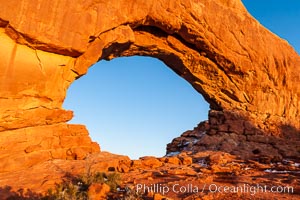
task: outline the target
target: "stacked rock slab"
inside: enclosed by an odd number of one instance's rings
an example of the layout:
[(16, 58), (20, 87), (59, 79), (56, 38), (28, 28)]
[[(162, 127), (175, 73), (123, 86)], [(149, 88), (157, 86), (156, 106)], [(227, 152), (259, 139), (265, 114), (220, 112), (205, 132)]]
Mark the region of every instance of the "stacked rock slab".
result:
[[(229, 129), (236, 125), (235, 119), (241, 119), (250, 127), (254, 127), (262, 135), (269, 135), (273, 138), (283, 137), (287, 126), (289, 131), (285, 136), (299, 136), (299, 121), (300, 95), (299, 72), (300, 58), (290, 45), (260, 25), (247, 11), (239, 0), (148, 0), (113, 0), (109, 1), (89, 0), (85, 1), (49, 0), (36, 1), (32, 0), (0, 0), (0, 132), (0, 172), (17, 170), (31, 166), (46, 160), (58, 158), (65, 159), (84, 159), (87, 154), (100, 151), (98, 146), (91, 141), (85, 128), (79, 125), (69, 125), (65, 123), (72, 118), (72, 112), (64, 110), (62, 106), (67, 90), (71, 83), (86, 73), (91, 65), (102, 59), (112, 59), (117, 57), (139, 55), (155, 57), (161, 60), (179, 75), (188, 81), (207, 100), (212, 110), (236, 116), (228, 125)], [(237, 127), (238, 135), (248, 138), (245, 126), (242, 133)], [(223, 133), (216, 127), (211, 131), (211, 135)], [(212, 128), (215, 122), (209, 121)]]
[(245, 160), (250, 159), (265, 163), (276, 162), (281, 161), (283, 158), (299, 160), (300, 158), (300, 140), (298, 132), (290, 127), (282, 127), (284, 133), (279, 137), (275, 137), (272, 135), (264, 133), (263, 131), (254, 126), (248, 121), (227, 111), (222, 111), (210, 110), (209, 113), (208, 121), (202, 122), (192, 130), (186, 131), (179, 137), (175, 138), (172, 142), (167, 145), (167, 155), (175, 155), (183, 151), (195, 153), (208, 150), (213, 151), (221, 151), (230, 153), (236, 155), (240, 158)]

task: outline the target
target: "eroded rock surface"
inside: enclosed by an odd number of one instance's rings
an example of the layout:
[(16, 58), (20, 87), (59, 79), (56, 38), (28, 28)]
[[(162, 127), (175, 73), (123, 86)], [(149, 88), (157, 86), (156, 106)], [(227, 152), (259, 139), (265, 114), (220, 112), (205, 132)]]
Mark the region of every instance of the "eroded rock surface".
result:
[(186, 151), (190, 151), (195, 153), (208, 150), (213, 151), (221, 151), (230, 153), (238, 156), (242, 159), (250, 159), (265, 163), (275, 162), (280, 161), (284, 158), (291, 158), (300, 160), (300, 137), (296, 130), (295, 130), (290, 127), (281, 127), (285, 131), (280, 137), (276, 137), (266, 134), (258, 128), (253, 126), (250, 122), (238, 116), (233, 115), (229, 112), (210, 110), (209, 113), (209, 117), (208, 121), (202, 122), (192, 130), (187, 131), (167, 145), (167, 155), (175, 155), (178, 153)]
[[(247, 11), (239, 0), (163, 0), (155, 1), (133, 0), (116, 0), (108, 1), (90, 0), (86, 1), (48, 0), (39, 1), (31, 0), (0, 0), (0, 109), (0, 174), (4, 173), (20, 171), (52, 159), (85, 159), (88, 154), (100, 151), (99, 147), (91, 141), (86, 131), (82, 126), (65, 124), (72, 118), (72, 112), (61, 108), (68, 88), (73, 81), (85, 74), (90, 66), (101, 59), (111, 59), (122, 56), (142, 55), (156, 57), (164, 62), (179, 75), (188, 81), (207, 100), (217, 117), (210, 116), (208, 124), (211, 129), (206, 134), (211, 138), (224, 138), (210, 144), (222, 150), (234, 151), (246, 139), (245, 145), (262, 141), (266, 135), (269, 141), (260, 143), (267, 145), (257, 150), (250, 147), (234, 153), (245, 155), (249, 154), (249, 150), (259, 154), (262, 149), (272, 149), (272, 153), (284, 157), (287, 151), (279, 148), (292, 148), (290, 157), (299, 156), (299, 121), (300, 95), (299, 74), (300, 57), (289, 44), (260, 25)], [(232, 117), (223, 119), (219, 112)], [(210, 149), (208, 142), (198, 142)]]
[[(0, 187), (0, 199), (41, 199), (44, 195), (44, 191), (48, 188), (53, 187), (54, 183), (61, 183), (63, 179), (71, 179), (79, 175), (93, 174), (95, 172), (104, 171), (108, 173), (116, 173), (120, 175), (121, 181), (118, 186), (119, 190), (109, 192), (109, 187), (104, 183), (92, 183), (88, 188), (89, 199), (103, 199), (118, 200), (123, 199), (148, 200), (181, 199), (185, 200), (216, 199), (232, 199), (236, 200), (241, 199), (299, 199), (300, 195), (300, 163), (294, 160), (287, 160), (270, 164), (264, 164), (250, 160), (242, 160), (233, 155), (218, 151), (206, 151), (197, 153), (189, 152), (181, 153), (175, 156), (171, 156), (159, 158), (153, 157), (144, 157), (138, 160), (130, 160), (129, 157), (110, 154), (106, 152), (96, 153), (89, 156), (86, 161), (80, 160), (71, 160), (67, 161), (59, 160), (54, 160), (35, 165), (31, 168), (32, 172), (27, 170), (17, 173), (11, 173), (7, 176), (0, 175), (0, 183), (8, 177), (10, 182), (14, 179), (18, 178), (23, 179), (23, 185), (17, 183), (16, 187), (22, 190), (16, 190), (9, 187)], [(123, 171), (125, 165), (128, 171)]]

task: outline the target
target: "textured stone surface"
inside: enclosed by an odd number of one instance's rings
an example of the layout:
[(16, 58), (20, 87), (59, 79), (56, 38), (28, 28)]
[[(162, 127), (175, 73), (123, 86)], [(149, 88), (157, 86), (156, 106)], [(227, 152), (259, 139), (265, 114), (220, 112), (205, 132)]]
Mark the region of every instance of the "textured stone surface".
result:
[(262, 162), (275, 162), (284, 158), (293, 158), (300, 159), (300, 138), (299, 131), (292, 129), (289, 127), (282, 127), (284, 133), (279, 137), (274, 137), (273, 135), (267, 134), (244, 119), (234, 115), (231, 112), (210, 110), (208, 121), (202, 122), (192, 130), (184, 132), (181, 136), (174, 139), (167, 146), (167, 155), (177, 154), (177, 152), (190, 151), (196, 153), (202, 151), (221, 151), (230, 153), (238, 156), (242, 159), (253, 159)]
[[(106, 1), (98, 0), (50, 0), (0, 0), (0, 158), (0, 173), (24, 169), (50, 159), (84, 159), (90, 152), (100, 152), (99, 147), (91, 141), (85, 129), (81, 126), (70, 126), (65, 123), (72, 118), (72, 112), (61, 109), (68, 88), (73, 81), (86, 73), (89, 67), (100, 59), (112, 59), (116, 57), (138, 55), (151, 56), (160, 59), (180, 76), (187, 80), (206, 99), (217, 116), (210, 113), (209, 130), (201, 142), (209, 147), (209, 140), (214, 139), (211, 145), (230, 152), (235, 150), (235, 145), (244, 147), (235, 153), (248, 154), (250, 142), (257, 143), (266, 139), (266, 134), (269, 141), (277, 140), (282, 142), (260, 142), (262, 149), (275, 149), (274, 154), (293, 156), (299, 155), (299, 133), (300, 85), (299, 72), (300, 58), (289, 44), (261, 26), (246, 10), (239, 0), (163, 0), (153, 1), (135, 0), (131, 1), (119, 0)], [(287, 151), (292, 140), (295, 144), (291, 145), (292, 151)], [(248, 143), (237, 142), (246, 138)], [(224, 113), (219, 117), (218, 112)]]
[[(0, 174), (0, 199), (28, 199), (33, 200), (38, 199), (42, 199), (43, 193), (46, 189), (53, 186), (55, 182), (60, 183), (62, 175), (65, 181), (73, 178), (78, 177), (78, 174), (87, 176), (88, 171), (91, 175), (96, 171), (108, 171), (113, 168), (117, 169), (121, 165), (127, 165), (129, 171), (125, 173), (118, 170), (114, 171), (120, 174), (121, 179), (118, 192), (111, 192), (107, 193), (109, 188), (106, 185), (92, 184), (86, 189), (90, 199), (143, 199), (154, 199), (163, 196), (168, 199), (181, 199), (185, 200), (198, 199), (256, 199), (299, 199), (300, 189), (300, 163), (295, 160), (286, 160), (279, 162), (268, 164), (263, 164), (251, 160), (247, 161), (238, 159), (234, 156), (227, 153), (215, 151), (207, 151), (195, 153), (190, 152), (182, 153), (172, 157), (154, 158), (156, 157), (148, 157), (138, 160), (130, 161), (128, 157), (124, 156), (115, 155), (105, 152), (96, 153), (91, 155), (85, 160), (51, 160), (35, 165), (28, 170), (24, 170), (13, 173)], [(236, 192), (213, 192), (209, 191), (210, 185), (215, 185), (223, 187), (242, 187), (246, 186), (248, 190), (236, 190)], [(290, 187), (290, 192), (270, 192), (272, 186), (278, 186), (280, 190), (283, 187)], [(192, 188), (188, 185), (193, 185), (193, 188), (198, 186), (198, 191), (193, 192), (189, 191), (176, 192), (182, 187), (187, 187)], [(250, 186), (256, 187), (256, 186), (267, 187), (265, 192), (256, 190), (257, 193), (253, 194), (254, 190), (250, 190)], [(191, 162), (185, 163), (175, 163), (171, 161), (178, 160), (191, 160)], [(137, 190), (138, 184), (144, 184), (149, 187)], [(165, 192), (161, 189), (157, 189), (165, 186), (170, 188), (169, 192)], [(156, 162), (156, 167), (147, 164), (150, 160)], [(7, 183), (16, 187), (12, 189)], [(160, 185), (154, 189), (155, 183)], [(78, 182), (73, 182), (77, 185)]]
[[(35, 124), (23, 124), (13, 118), (28, 119), (27, 112), (39, 108), (48, 108), (52, 113), (55, 108), (60, 109), (67, 88), (74, 79), (84, 74), (90, 65), (103, 58), (109, 59), (117, 56), (142, 55), (157, 57), (162, 60), (176, 72), (191, 83), (197, 91), (201, 92), (210, 104), (212, 108), (233, 110), (242, 114), (258, 123), (265, 122), (264, 129), (269, 130), (271, 125), (285, 122), (298, 127), (299, 89), (299, 75), (296, 71), (300, 61), (299, 57), (286, 41), (280, 39), (264, 28), (254, 19), (247, 12), (239, 0), (224, 1), (160, 1), (156, 2), (148, 1), (119, 1), (107, 3), (103, 1), (75, 1), (71, 3), (67, 1), (40, 1), (24, 0), (20, 1), (3, 1), (0, 12), (1, 24), (1, 44), (6, 47), (1, 49), (1, 102), (2, 123), (5, 129), (7, 123), (15, 123), (14, 128), (29, 126), (34, 126)], [(19, 116), (8, 119), (4, 117), (17, 109), (23, 111)], [(36, 125), (46, 123), (49, 114), (46, 110), (41, 117), (41, 121), (35, 121)], [(59, 115), (47, 121), (53, 123), (66, 121), (70, 118), (59, 119)]]
[(106, 184), (104, 183), (100, 184), (95, 183), (91, 185), (88, 190), (88, 195), (90, 200), (94, 200), (105, 199), (107, 198), (107, 194), (110, 190), (110, 187)]
[(5, 192), (2, 190), (6, 187), (13, 187), (13, 191), (20, 189), (29, 189), (36, 192), (41, 193), (46, 192), (49, 188), (53, 188), (55, 184), (62, 182), (62, 177), (63, 177), (69, 174), (75, 175), (88, 173), (86, 171), (96, 172), (113, 171), (118, 173), (122, 171), (120, 166), (123, 165), (130, 167), (131, 162), (129, 158), (126, 156), (117, 155), (106, 152), (100, 152), (91, 154), (84, 160), (77, 160), (49, 159), (48, 161), (42, 162), (37, 163), (29, 167), (18, 170), (14, 172), (8, 172), (0, 173), (0, 198), (1, 200)]

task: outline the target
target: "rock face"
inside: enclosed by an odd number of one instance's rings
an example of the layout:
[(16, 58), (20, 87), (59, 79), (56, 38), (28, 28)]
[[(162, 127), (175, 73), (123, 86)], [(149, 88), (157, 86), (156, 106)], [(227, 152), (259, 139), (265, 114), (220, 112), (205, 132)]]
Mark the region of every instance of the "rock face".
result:
[(230, 153), (238, 156), (242, 159), (247, 159), (256, 160), (263, 163), (277, 162), (282, 160), (284, 158), (300, 159), (300, 138), (296, 131), (288, 127), (281, 127), (284, 131), (281, 137), (276, 137), (266, 134), (259, 129), (255, 127), (248, 121), (246, 121), (238, 116), (232, 115), (232, 113), (225, 111), (220, 111), (210, 110), (209, 115), (209, 120), (201, 123), (193, 130), (187, 131), (167, 145), (167, 155), (173, 155), (180, 152), (189, 151), (195, 153), (209, 150), (212, 151), (221, 151)]
[[(69, 125), (65, 123), (72, 118), (72, 112), (61, 109), (67, 90), (71, 83), (86, 73), (91, 65), (102, 59), (111, 59), (122, 56), (141, 55), (155, 57), (161, 60), (179, 75), (188, 81), (208, 102), (212, 110), (209, 124), (212, 128), (209, 135), (213, 137), (223, 137), (222, 146), (227, 136), (229, 145), (234, 133), (237, 140), (247, 137), (249, 141), (257, 142), (267, 135), (273, 140), (295, 138), (293, 148), (298, 148), (295, 153), (299, 154), (299, 124), (300, 97), (299, 72), (300, 58), (289, 44), (261, 26), (247, 11), (239, 0), (166, 0), (152, 1), (136, 0), (132, 1), (118, 0), (107, 1), (95, 0), (82, 1), (52, 0), (37, 1), (33, 0), (0, 0), (0, 58), (0, 173), (19, 170), (29, 167), (50, 159), (84, 159), (88, 153), (100, 151), (99, 147), (91, 141), (86, 130), (81, 125)], [(235, 117), (225, 118), (226, 122), (221, 120), (223, 114)]]

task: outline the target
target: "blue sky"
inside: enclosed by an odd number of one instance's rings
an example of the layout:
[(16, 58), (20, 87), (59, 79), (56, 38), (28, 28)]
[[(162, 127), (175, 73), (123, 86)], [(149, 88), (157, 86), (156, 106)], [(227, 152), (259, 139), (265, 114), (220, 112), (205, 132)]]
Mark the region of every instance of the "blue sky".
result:
[(300, 50), (300, 0), (242, 0), (247, 9), (259, 22), (270, 30), (277, 35), (286, 40), (292, 45), (299, 54)]
[(99, 143), (102, 150), (106, 150), (115, 153), (128, 155), (132, 158), (137, 158), (144, 155), (149, 155), (162, 156), (165, 154), (166, 144), (183, 132), (194, 127), (201, 121), (207, 119), (208, 104), (203, 99), (187, 82), (172, 71), (163, 63), (160, 60), (148, 57), (136, 57), (114, 59), (110, 61), (101, 61), (89, 69), (88, 74), (78, 80), (70, 87), (65, 102), (64, 107), (75, 111), (75, 118), (70, 122), (75, 123), (85, 124), (87, 127), (93, 140)]
[[(81, 124), (86, 125), (93, 140), (99, 143), (102, 150), (109, 151), (114, 153), (127, 155), (134, 159), (139, 157), (148, 155), (161, 156), (165, 155), (166, 148), (166, 144), (186, 130), (193, 129), (199, 122), (207, 119), (207, 114), (209, 105), (203, 99), (186, 81), (177, 75), (160, 61), (154, 58), (133, 56), (129, 58), (118, 58), (111, 61), (100, 61), (89, 69), (88, 74), (82, 77), (73, 83), (69, 89), (63, 107), (74, 111), (74, 118), (68, 123)], [(300, 0), (242, 0), (249, 12), (265, 26), (273, 32), (285, 39), (291, 44), (300, 52), (300, 39), (299, 41), (300, 30)]]

